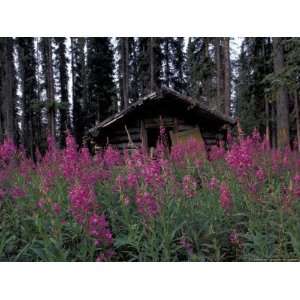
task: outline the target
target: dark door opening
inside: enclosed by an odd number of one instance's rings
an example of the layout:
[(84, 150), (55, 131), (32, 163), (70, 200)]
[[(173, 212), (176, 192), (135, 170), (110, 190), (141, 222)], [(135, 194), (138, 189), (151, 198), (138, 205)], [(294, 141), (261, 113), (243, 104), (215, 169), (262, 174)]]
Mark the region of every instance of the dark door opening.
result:
[[(159, 140), (160, 134), (160, 128), (148, 128), (147, 131), (147, 136), (148, 148), (154, 148), (156, 147)], [(171, 143), (170, 130), (173, 130), (170, 128), (165, 128), (164, 143), (170, 150), (171, 146)]]

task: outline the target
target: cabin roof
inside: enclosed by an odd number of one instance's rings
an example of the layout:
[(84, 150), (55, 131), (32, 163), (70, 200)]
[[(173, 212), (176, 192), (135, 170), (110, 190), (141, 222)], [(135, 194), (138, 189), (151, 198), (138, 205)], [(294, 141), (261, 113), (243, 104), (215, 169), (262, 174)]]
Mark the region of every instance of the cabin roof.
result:
[(135, 111), (139, 107), (151, 101), (164, 101), (167, 97), (171, 97), (175, 100), (184, 102), (191, 105), (189, 106), (195, 109), (213, 119), (217, 119), (225, 124), (235, 125), (236, 121), (231, 118), (226, 116), (222, 113), (218, 111), (210, 109), (205, 105), (196, 100), (191, 97), (183, 95), (176, 91), (170, 88), (162, 87), (157, 91), (149, 94), (141, 98), (128, 106), (128, 108), (124, 109), (117, 113), (109, 117), (92, 128), (89, 131), (91, 134), (98, 130), (102, 128), (106, 128), (117, 121), (123, 118), (129, 113)]

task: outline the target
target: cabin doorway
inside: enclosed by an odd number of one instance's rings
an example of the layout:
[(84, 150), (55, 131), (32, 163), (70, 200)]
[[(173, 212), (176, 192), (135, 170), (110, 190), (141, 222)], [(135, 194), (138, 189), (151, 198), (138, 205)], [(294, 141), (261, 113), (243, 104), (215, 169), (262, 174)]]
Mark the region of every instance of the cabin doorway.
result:
[[(148, 128), (147, 131), (147, 139), (148, 147), (149, 149), (154, 148), (156, 147), (159, 140), (160, 134), (160, 128)], [(171, 147), (171, 139), (170, 134), (171, 128), (165, 128), (165, 143), (170, 150)]]

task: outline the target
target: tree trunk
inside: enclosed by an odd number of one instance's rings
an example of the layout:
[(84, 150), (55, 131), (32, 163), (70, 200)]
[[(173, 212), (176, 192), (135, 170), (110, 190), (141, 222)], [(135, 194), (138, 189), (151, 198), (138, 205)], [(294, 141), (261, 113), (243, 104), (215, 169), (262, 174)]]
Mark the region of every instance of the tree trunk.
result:
[(56, 118), (55, 95), (55, 91), (53, 71), (52, 48), (52, 38), (42, 38), (43, 48), (43, 58), (44, 72), (46, 88), (46, 92), (48, 105), (47, 117), (48, 121), (48, 128), (49, 134), (55, 137), (56, 135)]
[(277, 144), (277, 138), (276, 131), (277, 133), (276, 126), (276, 103), (272, 102), (271, 104), (270, 102), (271, 112), (271, 145), (273, 149), (275, 149)]
[(220, 38), (216, 37), (214, 40), (215, 55), (216, 69), (216, 96), (215, 105), (217, 110), (221, 111), (222, 96), (221, 97), (222, 93), (221, 91), (222, 89), (222, 71), (221, 64), (220, 45)]
[(59, 109), (60, 113), (60, 129), (59, 127), (60, 135), (60, 144), (63, 148), (65, 146), (65, 142), (66, 130), (70, 128), (69, 105), (68, 84), (68, 75), (67, 62), (65, 38), (59, 38), (55, 38), (55, 42), (57, 46), (56, 57), (56, 63), (58, 67), (59, 78), (60, 94), (60, 103), (61, 105)]
[[(289, 146), (289, 115), (288, 100), (288, 96), (287, 89), (281, 79), (280, 82), (278, 89), (277, 87), (276, 96), (277, 120), (277, 144), (279, 148), (283, 148)], [(282, 73), (284, 68), (284, 55), (283, 51), (282, 38), (273, 38), (273, 49), (274, 53), (273, 57), (274, 69), (275, 75), (279, 77)]]
[(269, 107), (269, 102), (266, 96), (265, 97), (265, 109), (266, 125), (266, 131), (265, 136), (267, 144), (268, 150), (270, 146), (270, 127), (269, 114), (270, 116)]
[(230, 40), (228, 37), (224, 38), (224, 112), (226, 116), (230, 116), (231, 93), (231, 76), (230, 57)]
[(299, 117), (299, 113), (298, 96), (298, 91), (296, 90), (294, 94), (295, 107), (296, 123), (297, 140), (297, 149), (300, 153), (300, 128)]
[(2, 90), (2, 107), (1, 107), (3, 122), (3, 126), (4, 136), (11, 139), (16, 143), (15, 136), (15, 76), (14, 71), (13, 48), (13, 38), (4, 38), (3, 45), (3, 55)]
[[(206, 74), (203, 79), (203, 96), (205, 97), (206, 101), (211, 109), (212, 107), (212, 105), (210, 97), (210, 85), (211, 77), (207, 74)], [(209, 54), (209, 48), (210, 38), (203, 38), (204, 56), (204, 63), (206, 66), (206, 68), (208, 68), (208, 64), (210, 59)]]
[(120, 38), (121, 40), (121, 69), (122, 83), (121, 81), (122, 87), (122, 96), (123, 108), (127, 108), (129, 104), (129, 51), (128, 38), (123, 37), (125, 38)]
[(155, 89), (155, 66), (154, 49), (154, 38), (152, 37), (149, 38), (150, 45), (149, 49), (150, 53), (150, 92), (153, 92)]

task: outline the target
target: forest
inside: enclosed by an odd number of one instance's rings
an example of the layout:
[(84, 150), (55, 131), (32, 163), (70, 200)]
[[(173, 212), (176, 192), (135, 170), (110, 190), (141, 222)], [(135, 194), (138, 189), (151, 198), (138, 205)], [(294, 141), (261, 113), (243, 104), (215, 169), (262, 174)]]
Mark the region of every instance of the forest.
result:
[(89, 129), (99, 122), (161, 86), (170, 87), (181, 93), (192, 97), (213, 109), (239, 119), (243, 131), (248, 135), (256, 127), (261, 134), (267, 136), (272, 146), (299, 145), (300, 136), (298, 99), (299, 89), (299, 38), (280, 38), (260, 37), (240, 39), (239, 48), (232, 50), (233, 38), (211, 38), (201, 37), (183, 38), (179, 37), (161, 38), (81, 38), (30, 38), (0, 38), (0, 109), (0, 140), (10, 136), (16, 145), (22, 145), (33, 159), (36, 151), (45, 152), (47, 135), (53, 135), (58, 145), (64, 147), (67, 129), (75, 136), (78, 145), (82, 145), (84, 136)]
[[(299, 111), (300, 38), (260, 37), (231, 38), (225, 37), (180, 37), (62, 38), (2, 37), (0, 44), (0, 261), (246, 261), (300, 261), (300, 255), (300, 134)], [(86, 143), (86, 136), (90, 129), (114, 114), (130, 108), (144, 99), (159, 104), (158, 90), (164, 90), (168, 105), (166, 109), (188, 103), (187, 111), (176, 109), (183, 115), (196, 117), (200, 115), (207, 121), (206, 127), (220, 126), (227, 138), (207, 148), (199, 134), (170, 144), (163, 121), (159, 124), (157, 140), (151, 142), (151, 152), (141, 146), (121, 151), (108, 142), (104, 147), (92, 153)], [(121, 128), (130, 140), (129, 127)], [(175, 123), (177, 127), (188, 125)]]

